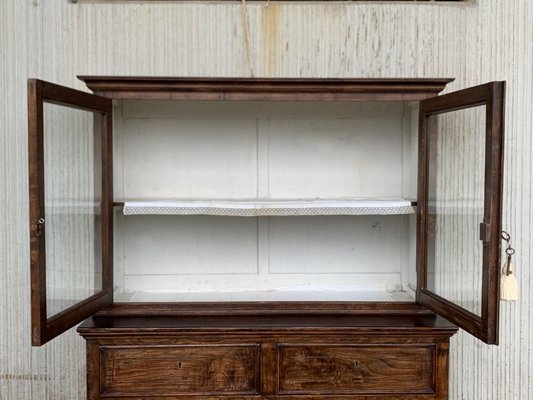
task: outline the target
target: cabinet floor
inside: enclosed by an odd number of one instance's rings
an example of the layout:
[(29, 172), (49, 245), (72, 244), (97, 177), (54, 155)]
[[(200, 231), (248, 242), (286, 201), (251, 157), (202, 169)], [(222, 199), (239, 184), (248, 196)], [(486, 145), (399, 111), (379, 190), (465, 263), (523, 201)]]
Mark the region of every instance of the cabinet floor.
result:
[(372, 290), (342, 291), (340, 290), (278, 290), (256, 291), (207, 292), (141, 292), (123, 293), (115, 294), (115, 302), (164, 302), (199, 302), (228, 301), (232, 302), (275, 301), (353, 301), (376, 302), (414, 302), (414, 298), (408, 292), (400, 291)]

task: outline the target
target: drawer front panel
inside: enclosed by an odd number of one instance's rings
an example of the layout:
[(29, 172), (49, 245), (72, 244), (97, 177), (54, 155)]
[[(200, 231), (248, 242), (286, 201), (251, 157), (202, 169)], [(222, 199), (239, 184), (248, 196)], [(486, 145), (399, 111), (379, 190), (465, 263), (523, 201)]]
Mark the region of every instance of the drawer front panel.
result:
[(319, 346), (279, 346), (279, 392), (285, 394), (382, 394), (386, 393), (423, 394), (434, 393), (433, 372), (434, 346), (342, 346), (329, 345)]
[(252, 394), (257, 392), (259, 372), (259, 346), (252, 345), (248, 346), (163, 346), (101, 347), (102, 394), (109, 395), (164, 396), (184, 394)]

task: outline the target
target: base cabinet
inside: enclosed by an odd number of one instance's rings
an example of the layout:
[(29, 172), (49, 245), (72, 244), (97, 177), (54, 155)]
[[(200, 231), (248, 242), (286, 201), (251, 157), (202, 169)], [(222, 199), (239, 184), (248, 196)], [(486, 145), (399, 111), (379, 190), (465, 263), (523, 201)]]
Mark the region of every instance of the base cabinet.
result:
[(151, 328), (98, 329), (82, 326), (78, 329), (87, 341), (88, 399), (279, 399), (398, 399), (448, 399), (448, 357), (449, 339), (455, 328), (428, 330), (427, 326), (405, 330), (405, 327), (335, 327), (316, 329), (311, 332), (305, 329), (251, 328), (232, 329), (223, 333), (215, 329), (210, 332), (167, 328), (164, 332)]

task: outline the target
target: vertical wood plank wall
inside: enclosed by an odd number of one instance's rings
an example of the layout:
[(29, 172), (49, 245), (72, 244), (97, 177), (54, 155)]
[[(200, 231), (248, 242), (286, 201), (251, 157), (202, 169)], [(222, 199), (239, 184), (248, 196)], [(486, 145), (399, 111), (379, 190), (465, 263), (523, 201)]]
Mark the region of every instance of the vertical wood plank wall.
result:
[(97, 2), (72, 4), (67, 0), (1, 0), (0, 5), (0, 270), (0, 399), (83, 399), (85, 395), (84, 342), (73, 330), (42, 348), (30, 348), (29, 265), (27, 160), (26, 81), (29, 76), (83, 89), (75, 74), (136, 75), (254, 76), (373, 77), (423, 76), (456, 77), (449, 91), (491, 80), (507, 80), (506, 164), (503, 227), (513, 233), (518, 277), (522, 290), (522, 300), (514, 304), (502, 303), (500, 347), (488, 347), (462, 333), (454, 337), (451, 349), (451, 399), (486, 400), (533, 399), (533, 285), (531, 244), (533, 229), (531, 190), (532, 171), (533, 57), (533, 0), (478, 0), (473, 4), (421, 3), (417, 4), (315, 3), (275, 4), (257, 3), (248, 5), (250, 56), (248, 60), (243, 33), (242, 9), (239, 3), (201, 3), (107, 4)]

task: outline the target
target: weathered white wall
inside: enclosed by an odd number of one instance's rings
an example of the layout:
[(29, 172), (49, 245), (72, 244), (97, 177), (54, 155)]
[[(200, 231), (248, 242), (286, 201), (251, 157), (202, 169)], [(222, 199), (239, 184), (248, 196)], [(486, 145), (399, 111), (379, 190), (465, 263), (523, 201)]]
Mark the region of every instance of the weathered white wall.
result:
[(0, 5), (0, 83), (0, 162), (0, 399), (77, 399), (85, 397), (84, 343), (73, 330), (42, 348), (30, 348), (28, 207), (27, 202), (26, 78), (36, 77), (83, 89), (75, 74), (239, 76), (281, 76), (351, 77), (444, 76), (457, 78), (448, 90), (497, 79), (508, 81), (506, 160), (504, 208), (504, 227), (512, 233), (517, 251), (517, 273), (522, 289), (522, 300), (517, 304), (502, 304), (500, 347), (488, 347), (462, 332), (452, 340), (451, 398), (474, 400), (533, 399), (533, 289), (531, 242), (533, 234), (533, 221), (531, 212), (533, 83), (533, 0), (478, 0), (476, 4), (388, 4), (342, 3), (248, 4), (250, 64), (245, 50), (241, 6), (237, 3), (155, 3), (151, 5), (83, 3), (74, 5), (65, 0), (1, 0)]

